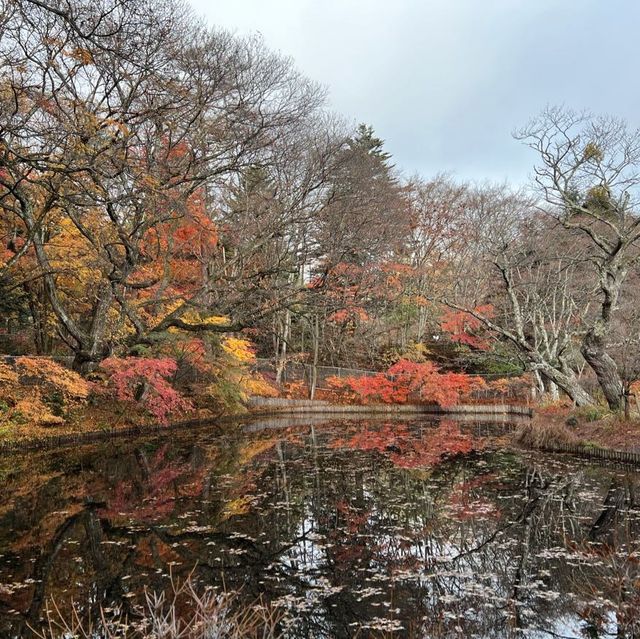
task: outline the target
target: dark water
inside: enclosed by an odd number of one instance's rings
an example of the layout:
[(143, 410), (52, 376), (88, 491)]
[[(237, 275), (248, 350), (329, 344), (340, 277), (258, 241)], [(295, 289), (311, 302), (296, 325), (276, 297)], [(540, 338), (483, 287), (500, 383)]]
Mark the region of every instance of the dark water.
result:
[(86, 609), (120, 607), (134, 616), (143, 588), (166, 589), (169, 575), (180, 578), (192, 571), (198, 584), (224, 585), (249, 602), (261, 595), (286, 611), (289, 637), (640, 637), (640, 474), (620, 467), (605, 467), (565, 458), (499, 450), (494, 436), (504, 432), (505, 425), (423, 421), (310, 423), (270, 429), (273, 424), (256, 424), (247, 431), (219, 437), (200, 430), (151, 439), (0, 458), (0, 638), (29, 636), (26, 624), (37, 625), (51, 596), (64, 611), (73, 599)]

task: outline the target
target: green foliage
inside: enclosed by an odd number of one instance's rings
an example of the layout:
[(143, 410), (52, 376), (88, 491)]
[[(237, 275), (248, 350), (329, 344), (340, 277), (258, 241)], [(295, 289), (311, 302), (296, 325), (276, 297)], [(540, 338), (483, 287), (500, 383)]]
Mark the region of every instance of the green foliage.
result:
[(135, 344), (130, 350), (130, 355), (137, 357), (151, 357), (152, 350), (148, 345), (140, 344)]
[(575, 412), (576, 417), (582, 421), (589, 422), (599, 421), (608, 417), (611, 416), (611, 412), (607, 407), (600, 405), (588, 405), (576, 409)]
[(226, 413), (237, 413), (245, 410), (244, 405), (244, 401), (245, 397), (240, 386), (232, 380), (227, 379), (223, 376), (219, 376), (208, 388), (208, 392), (211, 400), (221, 409)]
[(376, 159), (382, 164), (389, 168), (388, 163), (392, 155), (384, 150), (384, 141), (375, 135), (373, 127), (366, 124), (362, 123), (358, 125), (355, 135), (350, 142), (350, 146), (354, 149), (358, 149), (364, 152), (370, 156)]
[(49, 409), (54, 416), (63, 417), (65, 414), (65, 399), (63, 394), (59, 390), (55, 389), (43, 397), (42, 401)]

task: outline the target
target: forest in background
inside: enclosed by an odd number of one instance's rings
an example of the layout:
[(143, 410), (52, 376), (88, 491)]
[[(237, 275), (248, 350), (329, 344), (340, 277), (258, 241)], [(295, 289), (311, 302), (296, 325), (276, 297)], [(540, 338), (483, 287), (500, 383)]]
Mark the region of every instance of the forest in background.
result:
[[(530, 186), (461, 183), (450, 176), (404, 176), (370, 125), (352, 126), (327, 108), (324, 89), (298, 73), (293, 62), (269, 51), (259, 37), (242, 38), (204, 25), (184, 5), (157, 0), (0, 0), (0, 351), (9, 356), (0, 365), (2, 427), (16, 420), (60, 421), (74, 407), (108, 398), (140, 407), (162, 423), (206, 404), (227, 412), (253, 394), (274, 394), (289, 361), (310, 366), (312, 395), (319, 365), (383, 371), (378, 376), (335, 383), (359, 399), (406, 401), (417, 393), (422, 400), (449, 404), (483, 380), (528, 376), (540, 393), (586, 406), (602, 402), (615, 412), (627, 408), (640, 372), (638, 309), (640, 135), (622, 121), (549, 106), (513, 136), (531, 148), (533, 180)], [(273, 385), (252, 370), (257, 356), (273, 362)], [(54, 358), (69, 357), (70, 371)]]

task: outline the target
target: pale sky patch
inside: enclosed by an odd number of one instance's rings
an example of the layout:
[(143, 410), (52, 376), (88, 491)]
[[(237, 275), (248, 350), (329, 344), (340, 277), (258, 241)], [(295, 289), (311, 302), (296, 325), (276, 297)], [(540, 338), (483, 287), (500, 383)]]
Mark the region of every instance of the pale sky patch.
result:
[(365, 122), (373, 126), (404, 173), (429, 176), (445, 170), (463, 179), (524, 182), (536, 157), (510, 135), (549, 103), (625, 117), (633, 127), (640, 125), (640, 85), (637, 80), (637, 66), (640, 59), (640, 3), (630, 0), (241, 0), (216, 1), (192, 0), (193, 8), (210, 23), (242, 34), (260, 32), (269, 47), (293, 58), (300, 72), (328, 87), (330, 107), (351, 122)]

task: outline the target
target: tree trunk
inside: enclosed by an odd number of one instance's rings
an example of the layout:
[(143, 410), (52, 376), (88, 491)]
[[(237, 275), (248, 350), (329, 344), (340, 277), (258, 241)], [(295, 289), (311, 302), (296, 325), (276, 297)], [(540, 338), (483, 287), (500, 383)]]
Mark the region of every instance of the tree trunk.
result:
[(319, 343), (320, 339), (319, 322), (319, 318), (316, 313), (312, 327), (313, 351), (313, 362), (311, 371), (311, 375), (309, 397), (312, 401), (314, 399), (317, 385), (317, 370), (319, 355)]
[(548, 364), (539, 364), (537, 367), (545, 378), (556, 385), (566, 393), (576, 406), (582, 406), (594, 404), (593, 398), (582, 387), (575, 376), (564, 373)]
[(276, 384), (281, 385), (283, 374), (286, 366), (287, 358), (287, 349), (290, 338), (291, 330), (291, 314), (290, 310), (286, 310), (282, 323), (278, 317), (277, 322), (278, 330), (279, 328), (276, 344)]
[(611, 411), (622, 411), (624, 391), (616, 363), (607, 353), (605, 349), (604, 336), (605, 331), (599, 329), (601, 324), (597, 324), (588, 331), (583, 340), (581, 351), (583, 356), (596, 375), (599, 384)]
[(550, 385), (550, 393), (552, 400), (552, 401), (556, 402), (560, 400), (559, 390), (557, 385), (555, 382), (551, 382)]
[(114, 297), (111, 283), (107, 283), (100, 288), (92, 312), (91, 324), (88, 332), (81, 343), (80, 348), (76, 351), (72, 366), (74, 370), (82, 374), (88, 373), (94, 370), (102, 359), (103, 360), (109, 350), (105, 348), (104, 339), (106, 329), (108, 312), (111, 307)]

